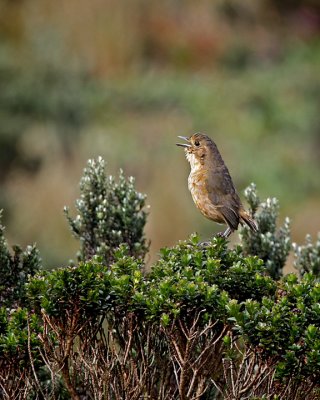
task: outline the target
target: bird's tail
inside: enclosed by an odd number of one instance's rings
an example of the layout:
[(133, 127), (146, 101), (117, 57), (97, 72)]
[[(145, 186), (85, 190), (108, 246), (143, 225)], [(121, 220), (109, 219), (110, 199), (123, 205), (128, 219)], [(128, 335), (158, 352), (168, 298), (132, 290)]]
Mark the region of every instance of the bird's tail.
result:
[(258, 225), (256, 221), (252, 218), (250, 216), (245, 210), (241, 210), (239, 214), (240, 214), (240, 221), (246, 223), (248, 226), (253, 232), (257, 232), (258, 230)]

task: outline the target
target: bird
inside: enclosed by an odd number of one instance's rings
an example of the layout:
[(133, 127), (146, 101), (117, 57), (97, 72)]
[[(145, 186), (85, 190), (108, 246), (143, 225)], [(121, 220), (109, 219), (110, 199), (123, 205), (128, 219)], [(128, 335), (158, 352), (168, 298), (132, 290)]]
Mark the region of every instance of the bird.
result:
[(246, 224), (253, 232), (258, 232), (258, 227), (257, 223), (244, 208), (236, 190), (229, 172), (216, 145), (212, 139), (205, 134), (200, 133), (196, 133), (189, 137), (177, 136), (187, 142), (175, 144), (184, 148), (187, 160), (190, 164), (191, 170), (188, 179), (188, 187), (196, 206), (205, 217), (220, 224), (226, 224), (228, 228), (224, 231), (217, 235), (227, 239), (240, 225)]

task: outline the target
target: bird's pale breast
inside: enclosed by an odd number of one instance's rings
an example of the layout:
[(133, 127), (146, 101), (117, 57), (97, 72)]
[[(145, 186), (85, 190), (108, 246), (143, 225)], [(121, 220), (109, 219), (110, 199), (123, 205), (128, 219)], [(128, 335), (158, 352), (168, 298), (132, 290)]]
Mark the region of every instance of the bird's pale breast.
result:
[(216, 222), (220, 222), (223, 223), (224, 221), (221, 217), (221, 213), (217, 212), (217, 208), (213, 205), (211, 200), (210, 200), (207, 188), (206, 181), (206, 171), (202, 170), (192, 171), (191, 172), (188, 179), (188, 187), (191, 193), (194, 202), (196, 206), (201, 212), (205, 217)]

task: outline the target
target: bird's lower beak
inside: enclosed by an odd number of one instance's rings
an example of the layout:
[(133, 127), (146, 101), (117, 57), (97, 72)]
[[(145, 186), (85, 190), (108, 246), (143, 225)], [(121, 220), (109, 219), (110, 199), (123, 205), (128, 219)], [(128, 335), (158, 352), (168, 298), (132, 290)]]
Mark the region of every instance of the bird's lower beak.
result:
[[(189, 143), (176, 143), (177, 146), (185, 147), (187, 148), (191, 147), (191, 144)], [(189, 142), (189, 138), (187, 137), (182, 136), (178, 136), (178, 138), (182, 139), (188, 142)]]

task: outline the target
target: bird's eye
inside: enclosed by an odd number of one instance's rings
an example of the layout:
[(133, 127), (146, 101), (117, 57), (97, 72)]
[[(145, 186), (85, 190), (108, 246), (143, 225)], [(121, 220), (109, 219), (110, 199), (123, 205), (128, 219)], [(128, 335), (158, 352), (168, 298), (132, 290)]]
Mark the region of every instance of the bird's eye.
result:
[(194, 142), (195, 146), (198, 146), (196, 147), (200, 146), (200, 142), (199, 141), (196, 141)]

